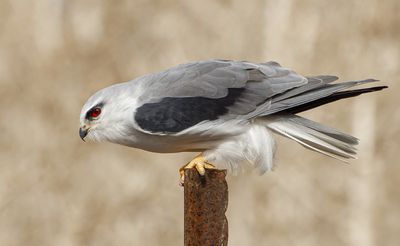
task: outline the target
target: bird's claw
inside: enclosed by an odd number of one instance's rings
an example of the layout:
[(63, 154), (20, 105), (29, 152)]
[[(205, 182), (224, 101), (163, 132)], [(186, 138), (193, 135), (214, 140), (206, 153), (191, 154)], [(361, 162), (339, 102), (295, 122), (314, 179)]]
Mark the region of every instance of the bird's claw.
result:
[(187, 169), (196, 168), (196, 169), (201, 176), (204, 176), (205, 174), (206, 169), (213, 169), (217, 168), (213, 165), (207, 162), (203, 156), (201, 155), (199, 155), (196, 157), (191, 161), (190, 162), (179, 169), (180, 177), (180, 185), (182, 186), (184, 185), (185, 169)]

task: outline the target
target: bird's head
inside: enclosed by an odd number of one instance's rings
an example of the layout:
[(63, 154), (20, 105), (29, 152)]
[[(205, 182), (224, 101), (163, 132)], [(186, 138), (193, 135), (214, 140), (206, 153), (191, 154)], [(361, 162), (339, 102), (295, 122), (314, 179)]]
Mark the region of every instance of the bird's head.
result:
[(113, 86), (100, 90), (90, 97), (81, 110), (80, 119), (80, 125), (79, 134), (82, 140), (102, 141), (119, 142), (124, 136), (126, 132), (126, 129), (134, 118), (130, 115), (132, 111), (134, 103), (123, 89), (118, 86)]

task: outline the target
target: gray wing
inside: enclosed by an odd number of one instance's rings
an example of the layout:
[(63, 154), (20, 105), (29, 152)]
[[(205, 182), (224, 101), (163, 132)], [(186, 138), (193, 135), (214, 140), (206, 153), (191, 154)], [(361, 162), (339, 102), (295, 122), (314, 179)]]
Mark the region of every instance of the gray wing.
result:
[(228, 88), (239, 88), (248, 87), (249, 90), (260, 89), (263, 99), (271, 97), (289, 89), (303, 85), (307, 83), (307, 79), (291, 70), (281, 67), (277, 62), (270, 62), (258, 64), (246, 62), (241, 62), (221, 60), (208, 60), (180, 65), (162, 72), (149, 75), (143, 78), (143, 82), (146, 86), (146, 90), (140, 98), (146, 102), (159, 100), (166, 97), (195, 97), (222, 98), (228, 95)]
[(210, 121), (218, 119), (248, 119), (266, 112), (271, 106), (272, 98), (292, 89), (306, 85), (310, 80), (286, 68), (281, 67), (278, 63), (272, 62), (257, 64), (246, 62), (240, 62), (216, 60), (184, 64), (162, 72), (145, 76), (139, 79), (144, 92), (138, 99), (140, 104), (135, 113), (135, 120), (139, 127), (147, 132), (156, 133), (177, 133), (204, 121)]
[(217, 60), (212, 60), (181, 65), (163, 72), (146, 76), (141, 78), (142, 88), (144, 92), (139, 98), (139, 106), (136, 110), (134, 118), (137, 124), (143, 131), (154, 134), (164, 133), (179, 133), (202, 122), (219, 120), (228, 121), (232, 119), (247, 121), (252, 118), (267, 116), (272, 114), (284, 112), (292, 114), (344, 98), (355, 96), (364, 93), (380, 90), (387, 87), (375, 87), (351, 91), (345, 90), (351, 87), (376, 81), (372, 79), (331, 84), (338, 77), (325, 75), (306, 78), (286, 68), (281, 67), (277, 62), (270, 62), (257, 64), (253, 63)]

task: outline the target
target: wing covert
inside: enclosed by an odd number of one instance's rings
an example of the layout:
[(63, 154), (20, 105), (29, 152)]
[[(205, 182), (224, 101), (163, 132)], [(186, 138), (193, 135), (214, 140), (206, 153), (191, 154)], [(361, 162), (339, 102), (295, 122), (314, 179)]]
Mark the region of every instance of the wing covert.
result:
[(135, 115), (135, 121), (144, 131), (154, 133), (176, 133), (193, 126), (203, 121), (209, 121), (220, 119), (246, 118), (259, 108), (268, 106), (271, 97), (307, 83), (307, 79), (291, 70), (281, 67), (278, 63), (272, 62), (259, 64), (244, 62), (217, 60), (210, 60), (180, 65), (157, 74), (153, 74), (140, 78), (144, 92), (139, 98), (140, 105), (137, 109)]

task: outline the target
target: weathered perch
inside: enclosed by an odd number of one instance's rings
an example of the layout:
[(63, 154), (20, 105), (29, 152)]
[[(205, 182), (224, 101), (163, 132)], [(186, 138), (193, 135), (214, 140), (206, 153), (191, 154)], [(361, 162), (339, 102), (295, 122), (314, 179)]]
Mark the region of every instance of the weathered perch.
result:
[(228, 203), (228, 187), (225, 179), (226, 175), (226, 170), (213, 170), (207, 169), (205, 176), (200, 176), (195, 168), (185, 170), (184, 199), (184, 246), (190, 246), (227, 245), (228, 239), (228, 222), (225, 215)]

